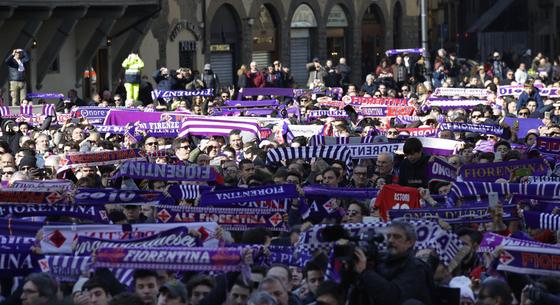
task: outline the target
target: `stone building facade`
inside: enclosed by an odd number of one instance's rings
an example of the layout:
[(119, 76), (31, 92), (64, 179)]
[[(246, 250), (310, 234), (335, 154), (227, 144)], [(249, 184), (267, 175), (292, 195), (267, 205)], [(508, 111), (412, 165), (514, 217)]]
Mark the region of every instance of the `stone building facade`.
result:
[(336, 60), (344, 56), (353, 70), (356, 82), (360, 82), (363, 75), (373, 70), (387, 49), (419, 47), (420, 22), (418, 1), (414, 0), (296, 0), (289, 1), (272, 0), (162, 0), (159, 17), (155, 20), (140, 46), (140, 55), (146, 64), (143, 74), (150, 74), (162, 65), (170, 68), (189, 67), (201, 71), (205, 63), (209, 63), (224, 85), (235, 84), (235, 73), (241, 64), (248, 64), (254, 60), (262, 67), (278, 60), (290, 67), (298, 84), (304, 84), (307, 79), (305, 64), (317, 56), (323, 63), (328, 58)]

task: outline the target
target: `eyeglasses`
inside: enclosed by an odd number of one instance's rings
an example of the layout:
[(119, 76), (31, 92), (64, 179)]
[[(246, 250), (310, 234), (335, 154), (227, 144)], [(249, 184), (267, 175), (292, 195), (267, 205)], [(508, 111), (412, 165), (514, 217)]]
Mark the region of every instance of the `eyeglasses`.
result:
[(29, 166), (25, 166), (20, 169), (22, 171), (28, 171), (33, 169), (33, 167)]
[(398, 135), (398, 131), (388, 131), (387, 134), (392, 135)]
[(145, 143), (146, 146), (157, 146), (158, 144), (158, 142), (148, 142), (150, 143)]
[(191, 149), (190, 146), (180, 146), (179, 149), (191, 150), (189, 149)]

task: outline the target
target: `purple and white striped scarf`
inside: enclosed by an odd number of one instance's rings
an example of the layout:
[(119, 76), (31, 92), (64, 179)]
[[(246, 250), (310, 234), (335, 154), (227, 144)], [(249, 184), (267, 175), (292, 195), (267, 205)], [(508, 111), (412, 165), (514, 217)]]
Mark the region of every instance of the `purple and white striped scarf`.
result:
[(3, 118), (4, 118), (11, 115), (10, 107), (8, 106), (0, 106), (0, 117)]
[(41, 111), (42, 115), (55, 117), (56, 116), (55, 105), (53, 104), (44, 104), (42, 105), (42, 109)]
[(309, 146), (315, 146), (324, 145), (329, 146), (333, 145), (354, 144), (374, 144), (374, 136), (360, 137), (339, 137), (331, 136), (315, 135), (309, 139)]
[(529, 211), (523, 211), (524, 218), (526, 225), (530, 228), (544, 229), (556, 231), (560, 230), (560, 215), (548, 213), (544, 213)]
[[(423, 118), (418, 116), (400, 115), (399, 115), (395, 117), (395, 124), (410, 124), (415, 122), (422, 121)], [(439, 123), (445, 122), (446, 118), (442, 115), (438, 115), (436, 119)]]
[(81, 256), (59, 255), (46, 255), (44, 259), (39, 260), (39, 264), (41, 268), (41, 272), (46, 272), (56, 279), (61, 282), (76, 282), (80, 276), (91, 269), (93, 260), (91, 256)]
[(351, 152), (346, 147), (332, 146), (316, 146), (312, 147), (300, 147), (296, 148), (288, 147), (280, 147), (271, 149), (267, 152), (266, 163), (268, 164), (277, 163), (284, 160), (300, 159), (298, 158), (306, 159), (319, 158), (341, 160), (339, 161), (345, 162), (347, 171), (347, 176), (350, 177), (352, 173), (352, 168), (353, 166), (351, 158)]
[[(437, 222), (426, 220), (406, 220), (416, 228), (417, 236), (415, 247), (416, 250), (429, 248), (435, 250), (442, 263), (447, 266), (452, 262), (464, 246), (463, 242), (459, 238), (455, 233), (442, 229)], [(315, 225), (308, 230), (301, 233), (296, 248), (299, 251), (308, 251), (312, 253), (317, 250), (322, 249), (329, 251), (332, 247), (334, 243), (324, 242), (322, 236), (322, 229), (327, 225)], [(346, 224), (341, 225), (354, 236), (360, 236), (361, 232), (375, 227), (376, 233), (387, 234), (389, 222), (369, 222), (368, 223)], [(386, 240), (379, 246), (382, 250), (387, 248)]]
[(225, 106), (240, 107), (267, 107), (278, 106), (281, 104), (275, 99), (271, 100), (226, 100), (224, 103)]
[(27, 104), (29, 105), (21, 105), (20, 108), (20, 115), (25, 116), (33, 116), (33, 105), (31, 104)]
[(532, 184), (510, 183), (498, 183), (474, 181), (467, 182), (453, 182), (447, 198), (452, 207), (456, 201), (468, 198), (477, 197), (483, 198), (487, 197), (489, 192), (496, 192), (501, 197), (511, 194), (516, 194), (536, 196), (552, 198), (560, 198), (560, 184)]
[(239, 130), (249, 132), (254, 134), (258, 137), (260, 137), (259, 129), (259, 125), (257, 121), (240, 120), (226, 119), (222, 117), (220, 118), (200, 118), (191, 116), (189, 117), (185, 117), (181, 123), (179, 134), (179, 137), (186, 137), (187, 135), (206, 136), (228, 136), (232, 130)]
[(308, 110), (306, 114), (306, 117), (308, 120), (313, 119), (324, 117), (345, 118), (349, 117), (348, 116), (347, 112), (344, 110)]

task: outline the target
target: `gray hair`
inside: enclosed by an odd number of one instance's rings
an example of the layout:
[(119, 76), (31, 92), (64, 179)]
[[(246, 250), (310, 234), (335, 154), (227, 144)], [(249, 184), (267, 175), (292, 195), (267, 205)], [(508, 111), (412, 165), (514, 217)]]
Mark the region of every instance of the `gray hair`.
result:
[(252, 305), (277, 305), (276, 299), (268, 293), (264, 291), (257, 291), (252, 294), (248, 300), (247, 304)]
[(378, 155), (378, 158), (383, 155), (390, 159), (391, 163), (394, 163), (394, 154), (392, 153), (387, 152), (383, 152)]
[(405, 236), (407, 240), (411, 240), (416, 241), (417, 237), (416, 230), (414, 226), (408, 222), (399, 220), (394, 220), (389, 224), (389, 228), (397, 228), (405, 232)]

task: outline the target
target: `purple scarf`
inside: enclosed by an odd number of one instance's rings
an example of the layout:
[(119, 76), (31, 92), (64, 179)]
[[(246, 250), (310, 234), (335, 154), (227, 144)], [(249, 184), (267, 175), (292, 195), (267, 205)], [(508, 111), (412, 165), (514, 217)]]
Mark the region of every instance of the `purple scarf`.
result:
[(502, 177), (508, 181), (516, 169), (522, 168), (526, 168), (530, 170), (532, 174), (530, 175), (546, 175), (549, 169), (548, 166), (543, 159), (529, 159), (525, 160), (511, 161), (480, 164), (469, 164), (461, 166), (459, 174), (460, 174), (464, 181), (480, 181), (493, 182)]
[(524, 274), (528, 274), (554, 276), (560, 276), (560, 265), (556, 262), (560, 261), (560, 248), (556, 245), (546, 244), (529, 240), (523, 240), (509, 237), (505, 237), (497, 234), (489, 233), (485, 233), (484, 238), (479, 248), (478, 252), (487, 253), (494, 251), (498, 246), (502, 246), (504, 250), (499, 260), (498, 270)]
[(42, 99), (62, 99), (64, 98), (64, 94), (60, 93), (41, 93), (35, 92), (37, 93), (28, 93), (27, 95), (27, 99), (39, 98)]
[(83, 236), (79, 236), (73, 254), (77, 256), (89, 256), (95, 253), (96, 250), (100, 248), (142, 248), (165, 247), (191, 247), (200, 246), (200, 245), (196, 238), (189, 235), (189, 229), (185, 227), (178, 227), (169, 230), (163, 231), (151, 236), (143, 238), (128, 240), (110, 240)]
[(281, 104), (275, 99), (273, 100), (255, 100), (257, 101), (251, 100), (229, 100), (225, 101), (224, 105), (226, 106), (239, 107), (265, 107), (278, 106)]
[(156, 89), (151, 92), (151, 96), (153, 100), (159, 99), (161, 98), (165, 98), (169, 99), (177, 97), (182, 97), (205, 96), (214, 96), (213, 89), (186, 90), (162, 90)]
[(64, 224), (43, 226), (44, 237), (40, 242), (42, 253), (68, 254), (72, 253), (72, 243), (80, 236), (84, 236), (114, 240), (128, 240), (151, 236), (163, 231), (178, 227), (185, 227), (188, 229), (193, 229), (201, 233), (203, 237), (201, 239), (204, 247), (217, 247), (219, 241), (214, 238), (217, 227), (217, 223), (204, 223), (192, 222), (194, 223), (168, 224), (144, 224), (110, 225), (70, 225)]
[(138, 205), (153, 204), (157, 204), (164, 200), (165, 200), (163, 192), (156, 191), (128, 190), (110, 189), (99, 189), (79, 188), (73, 197), (72, 195), (68, 203), (73, 203), (87, 205), (121, 204)]
[(427, 169), (427, 176), (430, 180), (433, 179), (448, 181), (455, 181), (457, 177), (457, 169), (445, 161), (438, 158), (434, 158), (432, 162), (429, 162)]
[(269, 96), (280, 96), (293, 97), (294, 95), (294, 89), (290, 88), (283, 88), (267, 87), (265, 88), (243, 88), (239, 90), (238, 99), (239, 100), (246, 96), (271, 95)]
[(251, 206), (251, 203), (255, 203), (267, 201), (296, 198), (300, 197), (294, 184), (284, 184), (282, 185), (269, 185), (257, 187), (245, 188), (236, 188), (203, 193), (199, 205), (202, 206), (227, 207), (236, 204), (243, 204), (247, 206)]
[(14, 181), (11, 188), (22, 191), (29, 191), (33, 190), (40, 191), (52, 192), (61, 191), (71, 191), (74, 187), (72, 181), (66, 180), (20, 180), (18, 181)]
[(436, 88), (433, 94), (435, 96), (450, 96), (473, 97), (486, 98), (488, 95), (488, 90), (486, 89), (470, 88), (450, 88), (438, 87), (440, 88)]
[(142, 160), (146, 158), (146, 153), (138, 149), (125, 149), (127, 150), (113, 151), (102, 151), (98, 152), (78, 153), (71, 153), (66, 155), (67, 162), (66, 166), (72, 167), (89, 166), (93, 166), (113, 164), (126, 160)]
[(216, 181), (216, 172), (214, 168), (210, 166), (190, 166), (166, 164), (161, 164), (145, 162), (126, 162), (121, 165), (117, 173), (111, 178), (116, 179), (120, 177), (128, 177), (136, 179), (160, 180), (167, 181)]
[(285, 221), (286, 211), (279, 209), (247, 208), (225, 208), (203, 207), (177, 206), (163, 206), (161, 205), (157, 207), (157, 216), (156, 220), (158, 223), (197, 222), (217, 222), (223, 229), (234, 231), (244, 231), (256, 227), (266, 227), (274, 231), (286, 231), (288, 228)]
[(467, 123), (451, 122), (445, 122), (439, 124), (439, 130), (447, 130), (463, 132), (471, 132), (476, 133), (497, 135), (498, 136), (503, 137), (504, 133), (504, 129), (501, 127), (496, 125), (478, 124)]
[(219, 118), (198, 117), (194, 117), (187, 117), (182, 121), (180, 129), (179, 137), (185, 137), (189, 135), (202, 136), (229, 136), (230, 131), (237, 130), (244, 131), (255, 134), (258, 138), (260, 128), (259, 123), (255, 120), (244, 120), (240, 119), (238, 120)]
[[(433, 208), (411, 209), (392, 209), (388, 211), (390, 219), (404, 218), (409, 219), (425, 219), (442, 220), (450, 224), (486, 223), (494, 221), (489, 213), (487, 205), (474, 207), (464, 206), (460, 208)], [(503, 220), (508, 221), (518, 219), (517, 214), (516, 216), (517, 209), (516, 205), (504, 205), (504, 211)]]
[(42, 272), (47, 272), (56, 279), (61, 282), (76, 282), (80, 276), (91, 268), (92, 260), (92, 256), (80, 256), (58, 255), (48, 255), (43, 259), (39, 260), (39, 264)]
[(345, 110), (308, 110), (306, 116), (308, 120), (310, 119), (314, 119), (324, 117), (345, 118), (349, 116)]
[(423, 54), (424, 52), (424, 48), (410, 48), (406, 49), (390, 49), (385, 51), (385, 53), (387, 57), (404, 53), (417, 54)]
[(178, 248), (163, 247), (159, 248), (139, 248), (135, 249), (117, 248), (101, 248), (97, 250), (96, 257), (95, 268), (116, 268), (137, 269), (189, 271), (221, 271), (225, 272), (240, 271), (243, 266), (241, 249), (227, 248)]
[(10, 205), (2, 204), (0, 207), (0, 217), (10, 216), (15, 217), (51, 216), (65, 216), (91, 220), (97, 223), (109, 223), (109, 220), (107, 216), (106, 211), (102, 208), (95, 206), (70, 205), (36, 204), (22, 204)]

